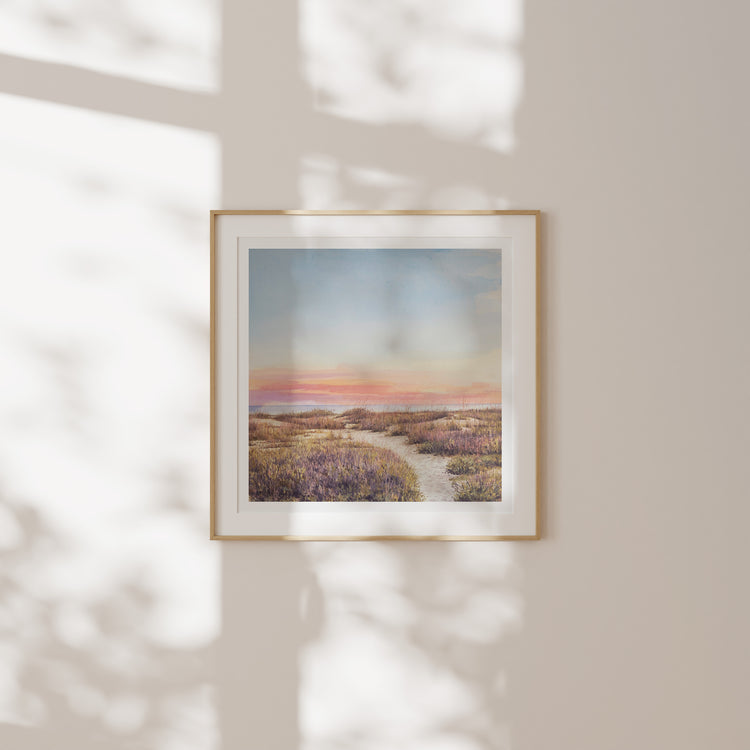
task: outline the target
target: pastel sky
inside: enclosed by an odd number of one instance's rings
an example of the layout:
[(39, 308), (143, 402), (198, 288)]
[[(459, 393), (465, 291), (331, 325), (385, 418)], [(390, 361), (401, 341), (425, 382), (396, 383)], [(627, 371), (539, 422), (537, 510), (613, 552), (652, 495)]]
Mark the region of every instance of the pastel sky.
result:
[(250, 405), (292, 404), (347, 405), (385, 404), (500, 403), (501, 377), (501, 251), (449, 249), (272, 249), (249, 250), (249, 292)]

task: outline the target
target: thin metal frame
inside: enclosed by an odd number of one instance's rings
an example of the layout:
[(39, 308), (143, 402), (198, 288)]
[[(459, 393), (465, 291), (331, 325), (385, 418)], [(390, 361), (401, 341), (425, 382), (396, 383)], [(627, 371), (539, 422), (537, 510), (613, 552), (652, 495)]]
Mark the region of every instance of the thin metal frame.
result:
[[(422, 541), (531, 541), (541, 539), (540, 458), (540, 272), (541, 238), (541, 210), (535, 210), (235, 210), (210, 210), (210, 539), (225, 541)], [(531, 535), (509, 535), (461, 536), (450, 535), (428, 536), (406, 536), (386, 535), (358, 536), (250, 535), (220, 535), (216, 533), (216, 473), (217, 469), (216, 398), (216, 218), (223, 215), (290, 216), (501, 216), (521, 215), (535, 217), (535, 297), (536, 339), (535, 343), (536, 385), (535, 401), (536, 411), (536, 462), (535, 533)]]

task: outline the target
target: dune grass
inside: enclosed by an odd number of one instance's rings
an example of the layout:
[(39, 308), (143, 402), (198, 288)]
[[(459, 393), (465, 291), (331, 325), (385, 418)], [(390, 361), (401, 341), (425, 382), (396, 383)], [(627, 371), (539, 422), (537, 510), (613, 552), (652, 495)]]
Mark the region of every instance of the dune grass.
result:
[(294, 425), (286, 423), (271, 423), (261, 418), (251, 418), (249, 422), (248, 435), (250, 444), (260, 441), (275, 444), (284, 444), (288, 443), (296, 436), (300, 434), (304, 430), (298, 428)]
[(254, 501), (349, 502), (413, 502), (423, 500), (415, 472), (406, 462), (390, 450), (336, 437), (325, 439), (300, 440), (281, 445), (249, 445), (249, 500)]
[(488, 454), (480, 456), (466, 455), (460, 455), (452, 457), (447, 465), (447, 470), (450, 474), (462, 476), (463, 475), (475, 474), (489, 468), (501, 466), (501, 456), (498, 454)]
[(501, 501), (502, 427), (502, 414), (500, 409), (470, 409), (450, 411), (427, 410), (412, 412), (373, 412), (366, 409), (355, 409), (344, 413), (343, 417), (357, 429), (368, 430), (406, 437), (408, 443), (415, 445), (420, 453), (451, 457), (446, 470), (455, 477), (456, 500), (464, 502)]
[(338, 415), (323, 409), (275, 415), (256, 413), (249, 417), (249, 494), (252, 501), (321, 501), (409, 502), (423, 500), (416, 475), (409, 464), (390, 450), (345, 439), (330, 431), (349, 429), (366, 430), (404, 437), (418, 452), (448, 457), (447, 470), (453, 477), (456, 500), (462, 502), (501, 501), (502, 418), (501, 409), (430, 410), (378, 412), (356, 407)]
[(415, 444), (420, 452), (446, 456), (463, 455), (500, 455), (502, 418), (500, 409), (476, 409), (456, 411), (372, 412), (365, 409), (354, 409), (341, 415), (359, 429), (406, 436), (408, 443)]
[(473, 475), (464, 480), (455, 482), (456, 496), (456, 500), (460, 502), (488, 502), (500, 500), (502, 491), (500, 469), (484, 472)]

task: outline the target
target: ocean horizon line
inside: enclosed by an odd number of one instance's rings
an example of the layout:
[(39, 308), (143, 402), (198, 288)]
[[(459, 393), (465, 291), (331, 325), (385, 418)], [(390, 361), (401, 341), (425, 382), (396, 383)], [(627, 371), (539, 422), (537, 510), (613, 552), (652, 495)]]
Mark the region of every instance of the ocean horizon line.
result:
[(287, 404), (249, 405), (249, 413), (283, 414), (316, 410), (322, 410), (339, 413), (354, 409), (361, 408), (376, 412), (393, 411), (449, 411), (480, 409), (502, 409), (502, 403), (490, 403), (472, 404), (450, 403), (424, 405), (397, 403), (387, 404), (305, 404), (301, 403)]

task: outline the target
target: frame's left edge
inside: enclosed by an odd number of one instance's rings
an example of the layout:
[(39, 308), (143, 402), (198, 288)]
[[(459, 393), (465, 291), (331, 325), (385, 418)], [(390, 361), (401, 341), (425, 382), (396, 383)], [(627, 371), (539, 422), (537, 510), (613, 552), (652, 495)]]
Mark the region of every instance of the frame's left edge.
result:
[(215, 289), (216, 273), (215, 245), (216, 239), (216, 217), (219, 212), (212, 210), (210, 214), (210, 329), (210, 363), (209, 367), (210, 409), (210, 465), (209, 469), (210, 495), (210, 540), (221, 539), (216, 533), (216, 448), (216, 309), (216, 293)]

